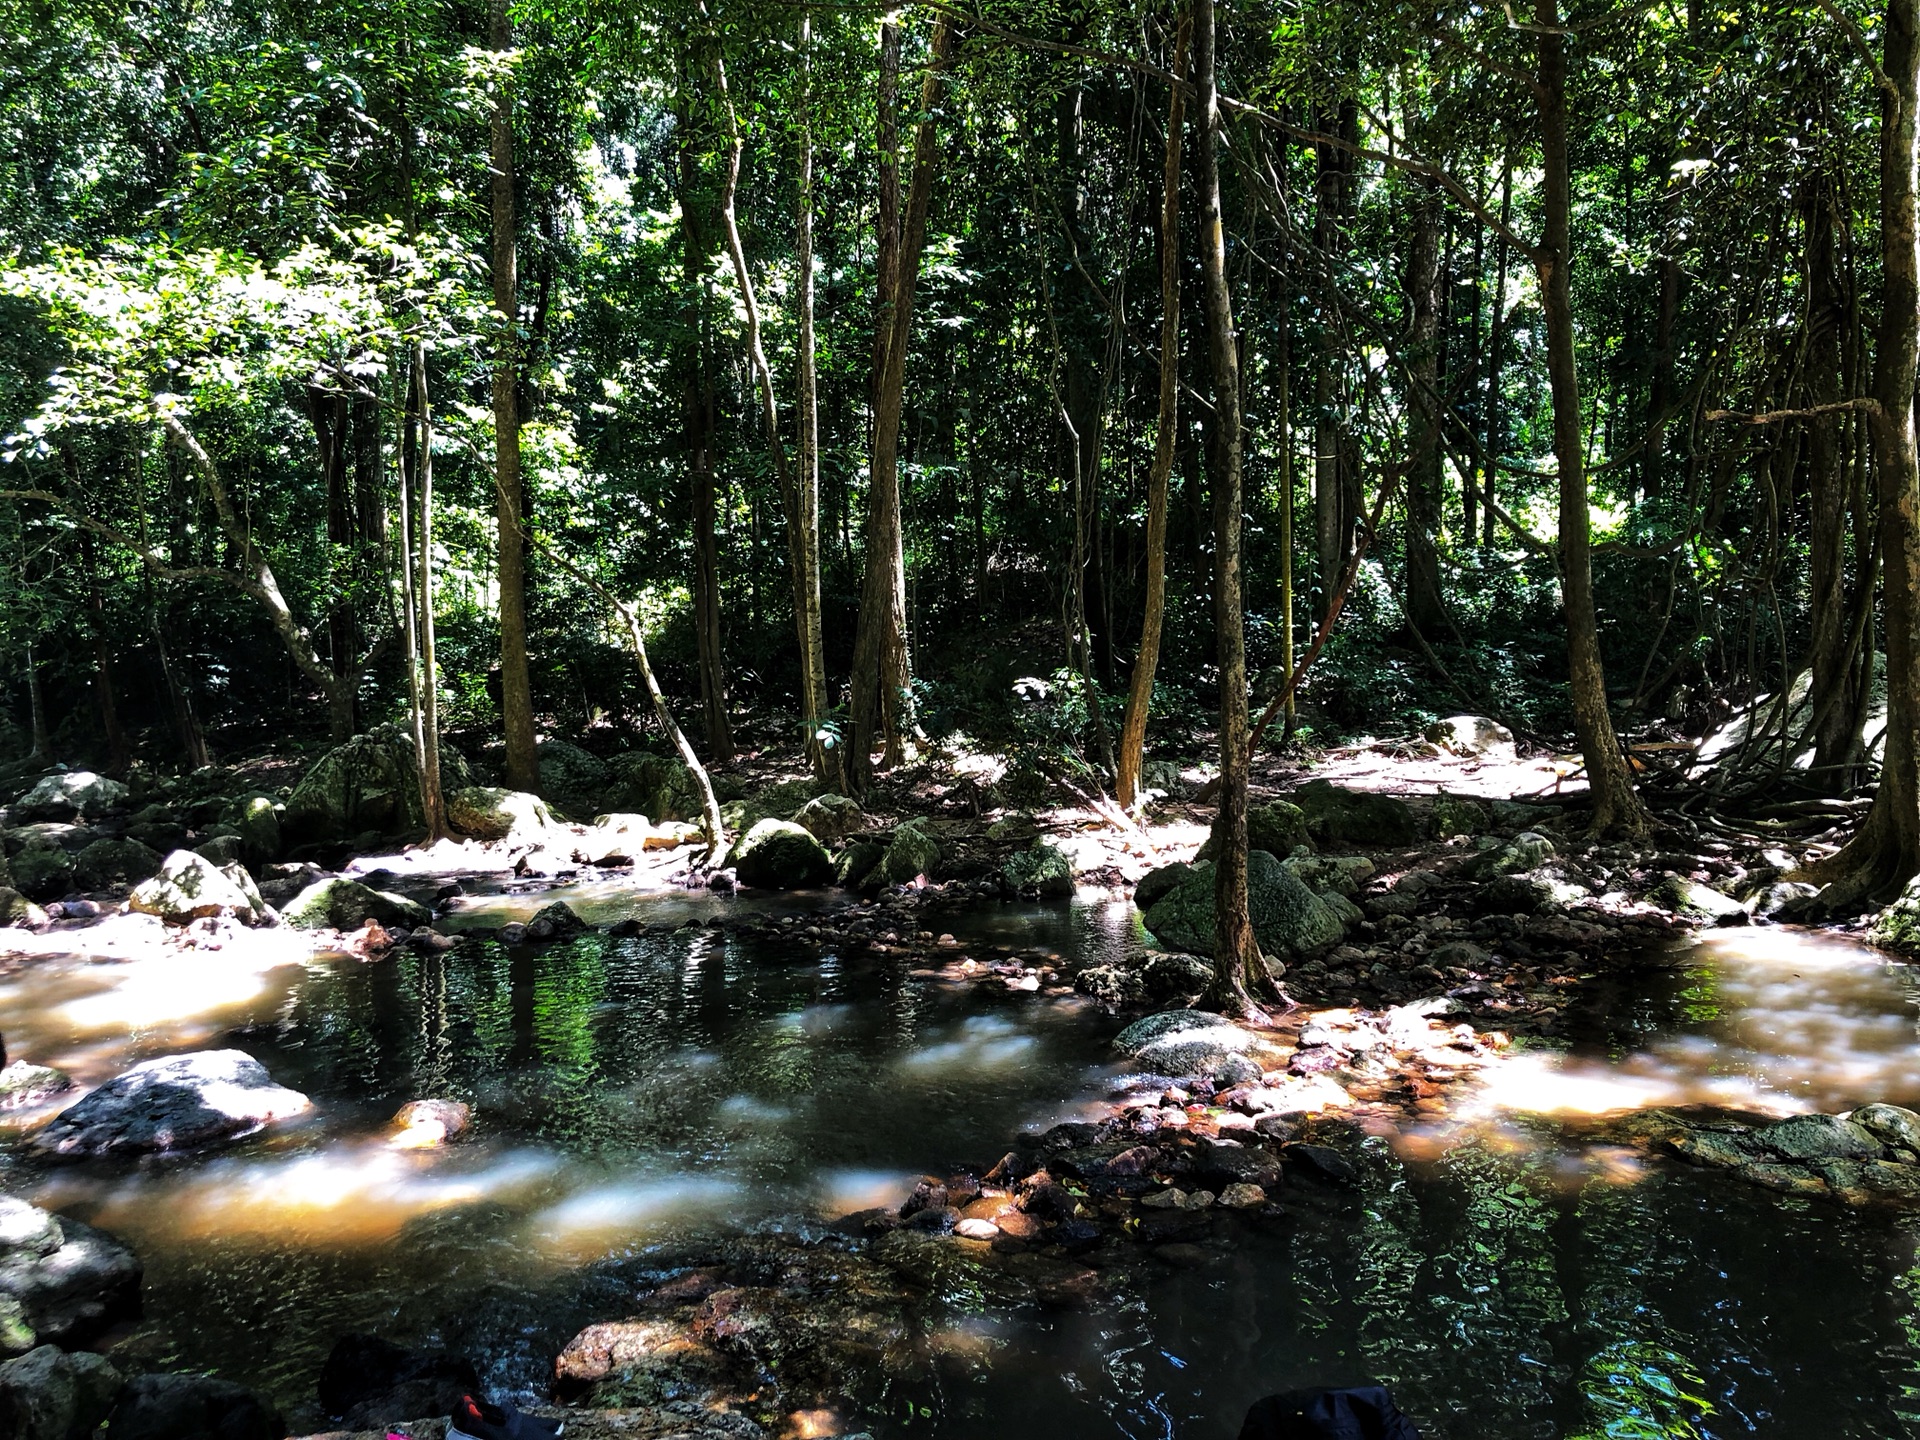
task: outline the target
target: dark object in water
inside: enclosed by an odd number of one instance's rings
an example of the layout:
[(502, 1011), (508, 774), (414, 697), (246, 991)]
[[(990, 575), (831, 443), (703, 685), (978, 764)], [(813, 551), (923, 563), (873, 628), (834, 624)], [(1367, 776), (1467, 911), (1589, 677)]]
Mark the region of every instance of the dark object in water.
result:
[(1238, 1440), (1421, 1440), (1417, 1428), (1396, 1408), (1386, 1388), (1378, 1386), (1301, 1389), (1263, 1398), (1250, 1407)]

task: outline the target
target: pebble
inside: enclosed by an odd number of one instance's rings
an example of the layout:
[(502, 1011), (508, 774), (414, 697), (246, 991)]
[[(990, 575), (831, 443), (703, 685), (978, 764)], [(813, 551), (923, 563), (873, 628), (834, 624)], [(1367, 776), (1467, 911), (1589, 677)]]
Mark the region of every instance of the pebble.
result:
[(1001, 1227), (992, 1220), (974, 1217), (961, 1219), (954, 1227), (954, 1233), (962, 1238), (991, 1241), (1001, 1234)]

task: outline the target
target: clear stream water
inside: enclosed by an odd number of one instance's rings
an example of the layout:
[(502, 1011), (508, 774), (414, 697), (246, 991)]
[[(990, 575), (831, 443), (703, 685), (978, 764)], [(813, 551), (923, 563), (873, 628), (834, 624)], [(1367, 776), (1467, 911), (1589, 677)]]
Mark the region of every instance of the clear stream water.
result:
[[(1096, 1101), (1110, 1077), (1108, 1022), (1078, 1001), (916, 979), (903, 957), (805, 956), (774, 940), (691, 929), (618, 941), (599, 934), (545, 949), (498, 946), (255, 972), (215, 954), (107, 965), (74, 955), (0, 977), (0, 1026), (12, 1050), (99, 1081), (135, 1058), (210, 1045), (238, 1045), (317, 1102), (309, 1120), (220, 1155), (167, 1164), (38, 1168), (14, 1160), (6, 1184), (126, 1236), (147, 1262), (146, 1320), (120, 1343), (141, 1365), (208, 1369), (267, 1391), (298, 1416), (331, 1341), (355, 1328), (466, 1349), (496, 1386), (535, 1393), (574, 1329), (620, 1310), (592, 1288), (593, 1262), (690, 1235), (827, 1217), (901, 1198), (918, 1172), (998, 1156), (1014, 1130), (1072, 1116)], [(1431, 1437), (1920, 1437), (1920, 1216), (1852, 1212), (1759, 1192), (1720, 1176), (1574, 1144), (1521, 1110), (1591, 1112), (1696, 1099), (1779, 1111), (1920, 1098), (1920, 985), (1905, 967), (1834, 938), (1759, 929), (1718, 934), (1669, 967), (1613, 977), (1582, 995), (1578, 1041), (1528, 1053), (1467, 1107), (1475, 1122), (1373, 1145), (1361, 1187), (1319, 1197), (1203, 1268), (1165, 1273), (1094, 1311), (973, 1317), (996, 1344), (992, 1366), (875, 1427), (896, 1436), (1233, 1437), (1246, 1404), (1272, 1389), (1372, 1375), (1386, 1381)], [(1013, 944), (1081, 961), (1138, 939), (1125, 902), (1095, 900), (947, 918), (965, 944)], [(428, 1093), (470, 1099), (477, 1114), (472, 1140), (436, 1152), (394, 1152), (379, 1137), (397, 1105)], [(716, 902), (583, 889), (574, 896), (594, 919), (692, 917)], [(529, 909), (564, 892), (476, 901), (468, 913)]]

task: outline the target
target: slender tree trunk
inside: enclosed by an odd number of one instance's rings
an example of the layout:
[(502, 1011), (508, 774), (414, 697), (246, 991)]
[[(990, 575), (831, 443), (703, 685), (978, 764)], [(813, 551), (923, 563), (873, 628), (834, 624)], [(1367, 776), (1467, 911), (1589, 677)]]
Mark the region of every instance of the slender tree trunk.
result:
[[(519, 361), (515, 179), (510, 85), (503, 79), (496, 88), (491, 117), (491, 255), (493, 299), (502, 333), (493, 364), (492, 395), (495, 428), (496, 504), (503, 719), (506, 746), (505, 769), (509, 788), (536, 792), (539, 782), (527, 646), (526, 611), (526, 548), (517, 390)], [(506, 0), (490, 0), (490, 46), (497, 54), (511, 51), (512, 39)]]
[(1512, 187), (1512, 160), (1509, 154), (1503, 166), (1501, 217), (1502, 233), (1497, 241), (1496, 278), (1489, 338), (1483, 455), (1484, 506), (1480, 541), (1483, 547), (1490, 548), (1495, 544), (1495, 507), (1498, 488), (1498, 459), (1504, 449), (1504, 433), (1501, 414), (1503, 361), (1507, 326), (1506, 286), (1509, 249), (1505, 233), (1511, 219)]
[(355, 541), (348, 471), (348, 407), (346, 399), (315, 385), (308, 390), (309, 413), (315, 434), (327, 509), (328, 571), (338, 594), (327, 616), (328, 643), (331, 662), (338, 683), (330, 701), (330, 727), (333, 743), (344, 743), (356, 731), (355, 698), (358, 645), (352, 595), (351, 552)]
[[(1116, 768), (1116, 797), (1122, 809), (1131, 809), (1138, 802), (1147, 728), (1164, 620), (1166, 536), (1169, 486), (1175, 455), (1177, 425), (1180, 309), (1180, 194), (1185, 94), (1181, 85), (1173, 85), (1170, 94), (1166, 136), (1160, 230), (1160, 277), (1162, 312), (1158, 415), (1154, 454), (1148, 480), (1147, 567), (1145, 607), (1140, 644), (1131, 679)], [(1174, 74), (1184, 80), (1192, 25), (1190, 16), (1182, 15), (1176, 33)]]
[(422, 764), (421, 784), (427, 830), (427, 843), (431, 844), (448, 837), (449, 829), (442, 786), (432, 556), (433, 483), (433, 429), (429, 383), (424, 346), (415, 341), (413, 359), (419, 439), (417, 467), (418, 514), (417, 611), (420, 637)]
[[(1343, 503), (1345, 489), (1342, 477), (1343, 440), (1335, 412), (1339, 401), (1340, 349), (1333, 316), (1323, 305), (1322, 350), (1314, 381), (1314, 483), (1313, 487), (1316, 569), (1323, 600), (1331, 595), (1344, 568), (1347, 534)], [(1333, 256), (1342, 239), (1342, 209), (1345, 171), (1340, 151), (1329, 143), (1316, 146), (1317, 169), (1314, 196), (1314, 244), (1323, 255)], [(1325, 131), (1340, 124), (1336, 115), (1326, 114), (1315, 122)]]
[(1201, 260), (1217, 427), (1215, 493), (1215, 607), (1221, 704), (1219, 808), (1213, 829), (1215, 848), (1215, 972), (1205, 1000), (1230, 1014), (1260, 1015), (1249, 987), (1269, 985), (1272, 978), (1255, 937), (1248, 909), (1248, 715), (1240, 548), (1243, 438), (1238, 355), (1227, 279), (1218, 156), (1220, 113), (1215, 74), (1215, 20), (1213, 0), (1195, 0), (1194, 75), (1197, 97)]
[(82, 530), (79, 535), (87, 592), (88, 626), (94, 654), (94, 695), (107, 755), (106, 768), (110, 775), (124, 774), (131, 762), (129, 742), (120, 721), (108, 634), (109, 628), (97, 570), (95, 538), (90, 531)]
[(797, 408), (799, 464), (794, 490), (796, 512), (792, 524), (798, 542), (795, 560), (796, 622), (802, 655), (801, 698), (807, 750), (816, 779), (845, 781), (841, 775), (844, 746), (829, 747), (824, 737), (829, 708), (823, 641), (819, 515), (819, 445), (813, 259), (813, 145), (811, 129), (811, 13), (802, 8), (797, 22), (801, 85), (798, 118), (798, 194), (796, 224), (796, 261), (798, 269)]
[(413, 372), (418, 346), (409, 350), (404, 389), (399, 392), (396, 463), (399, 530), (397, 575), (400, 584), (404, 658), (408, 695), (408, 731), (413, 750), (424, 815), (430, 811), (423, 690), (420, 666), (419, 606), (416, 585), (414, 530), (414, 484), (418, 452), (416, 407), (420, 391)]
[(1916, 607), (1920, 605), (1920, 453), (1916, 449), (1914, 398), (1920, 363), (1920, 253), (1916, 249), (1916, 161), (1920, 154), (1916, 114), (1920, 106), (1920, 0), (1891, 0), (1886, 11), (1883, 68), (1894, 93), (1882, 97), (1881, 164), (1882, 314), (1875, 352), (1873, 426), (1889, 707), (1881, 779), (1863, 827), (1839, 853), (1811, 869), (1816, 878), (1830, 882), (1819, 900), (1831, 912), (1890, 897), (1920, 870), (1920, 756), (1916, 756), (1916, 728), (1920, 726), (1920, 648), (1916, 644)]
[(31, 748), (29, 759), (43, 765), (51, 764), (54, 758), (42, 680), (34, 645), (28, 644), (25, 653), (25, 664), (29, 695)]
[(1422, 637), (1438, 636), (1446, 623), (1436, 544), (1441, 512), (1440, 327), (1440, 260), (1441, 210), (1437, 189), (1421, 186), (1416, 204), (1407, 278), (1412, 320), (1408, 339), (1411, 376), (1408, 437), (1410, 455), (1407, 482), (1406, 586), (1408, 618)]
[(1559, 473), (1559, 557), (1568, 640), (1569, 675), (1574, 723), (1589, 780), (1595, 834), (1644, 831), (1647, 823), (1608, 710), (1591, 575), (1590, 518), (1570, 282), (1571, 176), (1567, 142), (1566, 40), (1560, 26), (1558, 0), (1537, 0), (1542, 140), (1544, 235), (1538, 258), (1545, 321), (1556, 461)]
[(912, 724), (902, 527), (898, 475), (898, 449), (906, 364), (916, 280), (924, 241), (936, 156), (935, 111), (940, 102), (953, 45), (952, 27), (944, 17), (935, 21), (932, 38), (933, 60), (924, 81), (905, 216), (897, 231), (889, 230), (899, 205), (895, 161), (899, 37), (895, 26), (883, 26), (881, 115), (880, 300), (876, 329), (874, 414), (864, 576), (852, 667), (850, 777), (854, 790), (863, 791), (871, 774), (873, 742), (877, 733), (884, 739), (887, 764), (903, 758), (903, 732)]

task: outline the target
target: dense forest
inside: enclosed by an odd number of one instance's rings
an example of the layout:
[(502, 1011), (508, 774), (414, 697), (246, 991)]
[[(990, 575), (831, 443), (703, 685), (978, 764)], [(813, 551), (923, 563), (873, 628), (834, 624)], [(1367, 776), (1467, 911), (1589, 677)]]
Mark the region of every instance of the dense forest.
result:
[[(397, 1123), (428, 1164), (473, 1121), (492, 1170), (445, 1202), (382, 1170), (380, 1243), (480, 1194), (513, 1221), (470, 1251), (519, 1258), (608, 1215), (737, 1211), (759, 1150), (722, 1125), (775, 1127), (835, 1094), (873, 1119), (874, 1138), (822, 1121), (750, 1180), (776, 1189), (840, 1145), (847, 1174), (925, 1173), (840, 1235), (852, 1280), (755, 1233), (648, 1270), (645, 1316), (715, 1348), (699, 1381), (635, 1381), (572, 1289), (535, 1385), (504, 1309), (460, 1332), (418, 1315), (401, 1338), (496, 1356), (500, 1393), (606, 1408), (695, 1393), (780, 1435), (964, 1433), (991, 1366), (928, 1319), (906, 1370), (897, 1336), (827, 1365), (889, 1285), (978, 1306), (1075, 1306), (1134, 1284), (1123, 1241), (1178, 1273), (1285, 1235), (1290, 1275), (1349, 1245), (1447, 1307), (1478, 1283), (1434, 1225), (1610, 1234), (1603, 1258), (1530, 1258), (1565, 1294), (1454, 1326), (1507, 1367), (1539, 1330), (1559, 1337), (1537, 1406), (1476, 1429), (1468, 1399), (1519, 1405), (1369, 1290), (1355, 1343), (1440, 1434), (1731, 1436), (1740, 1348), (1697, 1315), (1622, 1341), (1623, 1247), (1712, 1215), (1751, 1239), (1760, 1202), (1664, 1178), (1644, 1214), (1588, 1202), (1672, 1159), (1854, 1208), (1816, 1243), (1880, 1299), (1916, 1291), (1911, 1255), (1860, 1215), (1920, 1201), (1919, 1092), (1819, 1029), (1756, 1042), (1745, 1018), (1817, 1002), (1794, 956), (1842, 953), (1865, 979), (1822, 1013), (1912, 1009), (1901, 955), (1920, 943), (1920, 0), (1752, 6), (1571, 0), (1161, 0), (873, 7), (794, 0), (0, 0), (0, 799), (0, 1024), (57, 1067), (0, 1070), (0, 1111), (23, 1105), (21, 1191), (203, 1264), (192, 1181), (160, 1222), (46, 1164), (194, 1147), (94, 1116), (157, 1055), (225, 1034), (237, 1048), (177, 1057), (197, 1105), (212, 1077), (262, 1095), (219, 1143), (289, 1119), (319, 1094), (340, 1195), (367, 1195), (366, 1106), (411, 1099)], [(220, 954), (244, 968), (365, 962), (268, 1003), (132, 988), (109, 1046), (33, 974)], [(1001, 1127), (1071, 1116), (1010, 1152), (967, 1125), (927, 1129), (839, 1066), (917, 1046), (982, 1072), (1016, 1054), (1022, 1088), (950, 1107)], [(227, 1370), (284, 1402), (295, 1361), (248, 1359), (245, 1324), (181, 1343), (204, 1299), (167, 1259), (151, 1326), (114, 1363)], [(743, 1033), (792, 1022), (712, 1118), (673, 1108)], [(1661, 1072), (1627, 1100), (1557, 1102), (1586, 1048)], [(1504, 1148), (1471, 1125), (1536, 1103), (1609, 1118)], [(1128, 1380), (1113, 1433), (1202, 1435), (1238, 1380), (1160, 1429)], [(507, 1141), (551, 1148), (577, 1194), (526, 1201)], [(312, 1421), (417, 1419), (342, 1400), (346, 1351), (328, 1360)], [(1336, 1245), (1283, 1196), (1373, 1196)], [(1913, 1420), (1853, 1356), (1861, 1437)], [(1144, 1073), (1091, 1100), (1075, 1034)], [(792, 1293), (843, 1303), (768, 1359)], [(371, 1329), (381, 1284), (302, 1279)], [(995, 1272), (960, 1283), (913, 1247), (929, 1232)], [(735, 1288), (775, 1308), (736, 1333), (708, 1310)], [(1647, 1039), (1672, 1031), (1734, 1047), (1706, 1061)], [(617, 1150), (649, 1178), (579, 1179)], [(651, 1199), (662, 1153), (698, 1172)], [(587, 1285), (575, 1249), (538, 1286)]]

